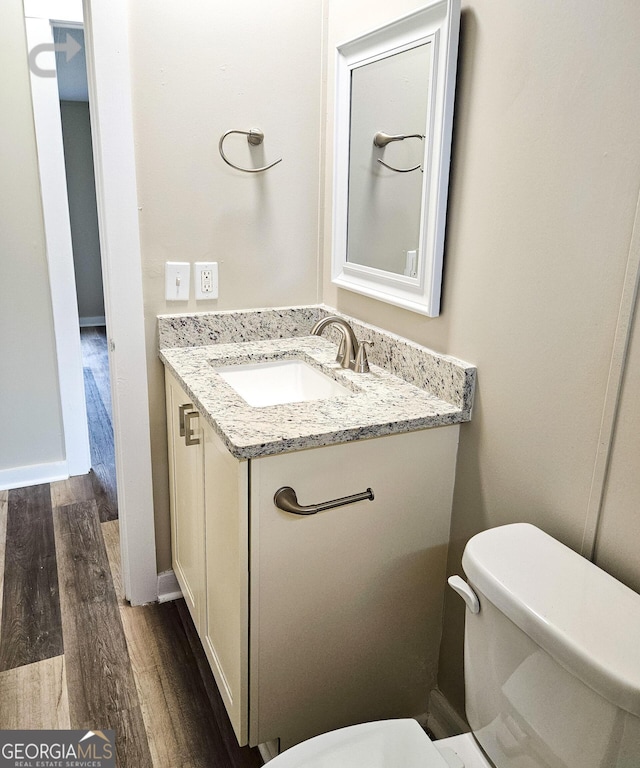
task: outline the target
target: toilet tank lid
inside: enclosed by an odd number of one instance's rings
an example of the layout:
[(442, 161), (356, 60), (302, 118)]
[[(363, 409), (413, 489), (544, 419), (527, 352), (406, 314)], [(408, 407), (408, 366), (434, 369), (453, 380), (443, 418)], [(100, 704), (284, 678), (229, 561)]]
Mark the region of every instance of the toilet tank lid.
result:
[(462, 560), (464, 570), (471, 584), (533, 640), (565, 668), (613, 704), (640, 717), (640, 596), (613, 577), (533, 525), (520, 523), (493, 528), (476, 535), (467, 543)]

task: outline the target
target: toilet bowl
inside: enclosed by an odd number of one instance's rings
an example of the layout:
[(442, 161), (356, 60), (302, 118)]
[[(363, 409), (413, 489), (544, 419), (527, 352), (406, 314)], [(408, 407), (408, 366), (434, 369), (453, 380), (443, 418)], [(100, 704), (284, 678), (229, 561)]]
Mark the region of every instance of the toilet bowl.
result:
[(465, 599), (465, 672), (466, 714), (472, 732), (432, 742), (416, 720), (408, 719), (387, 720), (355, 725), (322, 734), (289, 749), (269, 762), (273, 768), (638, 768), (640, 764), (640, 596), (533, 525), (513, 524), (481, 532), (467, 543), (462, 562), (469, 584), (455, 577), (451, 586)]
[(270, 768), (372, 768), (492, 768), (469, 733), (433, 742), (414, 719), (394, 719), (350, 726), (317, 736), (287, 750), (269, 762)]

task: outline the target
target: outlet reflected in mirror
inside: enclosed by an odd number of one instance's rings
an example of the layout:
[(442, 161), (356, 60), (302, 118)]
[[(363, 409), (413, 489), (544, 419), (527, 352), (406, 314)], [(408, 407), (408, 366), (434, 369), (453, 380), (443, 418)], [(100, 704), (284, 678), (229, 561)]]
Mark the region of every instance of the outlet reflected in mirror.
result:
[(334, 224), (332, 280), (336, 285), (430, 316), (439, 315), (460, 10), (460, 0), (436, 0), (419, 10), (338, 47), (335, 133)]

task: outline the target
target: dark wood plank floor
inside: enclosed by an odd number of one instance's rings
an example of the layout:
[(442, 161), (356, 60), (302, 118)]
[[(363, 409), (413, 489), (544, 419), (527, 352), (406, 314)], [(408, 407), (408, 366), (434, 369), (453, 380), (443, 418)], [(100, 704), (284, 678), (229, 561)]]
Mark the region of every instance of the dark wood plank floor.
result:
[(114, 729), (117, 733), (116, 750), (119, 763), (151, 768), (152, 761), (117, 601), (95, 501), (87, 501), (56, 508), (54, 512), (57, 558), (60, 577), (60, 595), (70, 721), (78, 728), (96, 730)]
[(48, 484), (8, 491), (4, 581), (2, 600), (2, 632), (0, 636), (0, 671), (10, 669), (60, 655), (63, 651), (58, 582), (50, 490)]
[(114, 462), (107, 456), (111, 418), (106, 340), (103, 329), (82, 329), (83, 353), (90, 425), (93, 417), (97, 424), (90, 428), (94, 470), (88, 475), (34, 487), (0, 492), (0, 729), (113, 729), (116, 734), (117, 763), (120, 768), (258, 768), (263, 762), (257, 749), (240, 748), (184, 601), (132, 607), (122, 597)]
[[(121, 596), (118, 520), (100, 523), (96, 500), (90, 497), (91, 485), (86, 476), (26, 489), (0, 493), (0, 588), (4, 589), (0, 619), (0, 646), (5, 663), (0, 673), (0, 729), (85, 728), (115, 730), (119, 768), (257, 768), (263, 764), (258, 750), (239, 746), (184, 602), (132, 607)], [(62, 633), (55, 656), (44, 658), (42, 653), (24, 657), (12, 648), (37, 648), (40, 638)], [(50, 604), (42, 608), (42, 589), (27, 589), (42, 578)], [(21, 530), (33, 523), (26, 546)], [(56, 650), (49, 639), (47, 654)], [(38, 540), (37, 554), (33, 554), (33, 540)], [(22, 521), (15, 517), (25, 510)]]
[(101, 522), (116, 519), (118, 515), (114, 442), (112, 423), (108, 357), (106, 331), (104, 327), (89, 327), (81, 329), (81, 338), (84, 372), (84, 377), (91, 456), (91, 480)]
[(103, 325), (80, 328), (82, 350), (83, 366), (91, 370), (97, 385), (104, 406), (110, 419), (112, 415), (111, 395), (110, 386), (106, 329)]

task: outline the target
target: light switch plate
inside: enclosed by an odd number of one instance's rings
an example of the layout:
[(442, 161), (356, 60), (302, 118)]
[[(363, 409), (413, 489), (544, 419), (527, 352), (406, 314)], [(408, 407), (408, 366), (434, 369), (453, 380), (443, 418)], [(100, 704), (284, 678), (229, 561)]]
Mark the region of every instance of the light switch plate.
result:
[(190, 289), (190, 263), (186, 262), (166, 262), (165, 267), (165, 297), (167, 301), (188, 301)]
[(218, 298), (218, 262), (196, 262), (194, 265), (195, 295), (196, 300), (209, 300)]

